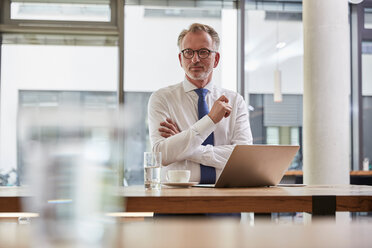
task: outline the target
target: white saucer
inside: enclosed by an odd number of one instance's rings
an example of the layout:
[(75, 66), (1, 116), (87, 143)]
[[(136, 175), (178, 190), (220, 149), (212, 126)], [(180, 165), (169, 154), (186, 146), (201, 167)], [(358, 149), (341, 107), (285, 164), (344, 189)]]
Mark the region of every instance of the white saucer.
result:
[(184, 182), (186, 183), (178, 182), (163, 182), (162, 184), (167, 186), (178, 187), (190, 187), (195, 185), (199, 183), (197, 182)]
[(303, 184), (279, 184), (276, 186), (281, 187), (304, 187), (307, 185)]

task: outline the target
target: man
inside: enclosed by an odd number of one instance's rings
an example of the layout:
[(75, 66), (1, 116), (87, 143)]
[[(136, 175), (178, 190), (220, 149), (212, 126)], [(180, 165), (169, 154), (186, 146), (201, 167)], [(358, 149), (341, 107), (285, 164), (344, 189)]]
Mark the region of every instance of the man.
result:
[(191, 171), (190, 181), (204, 183), (215, 183), (222, 171), (235, 145), (240, 144), (252, 144), (252, 137), (249, 122), (249, 118), (246, 104), (241, 96), (235, 92), (219, 88), (213, 84), (213, 71), (218, 65), (220, 58), (218, 50), (220, 41), (217, 33), (211, 26), (195, 23), (181, 32), (178, 38), (178, 45), (181, 51), (178, 55), (180, 64), (185, 72), (185, 79), (181, 83), (160, 89), (151, 95), (148, 106), (149, 129), (152, 151), (162, 152), (162, 160), (164, 167), (162, 171), (162, 180), (163, 182), (168, 169), (186, 169)]

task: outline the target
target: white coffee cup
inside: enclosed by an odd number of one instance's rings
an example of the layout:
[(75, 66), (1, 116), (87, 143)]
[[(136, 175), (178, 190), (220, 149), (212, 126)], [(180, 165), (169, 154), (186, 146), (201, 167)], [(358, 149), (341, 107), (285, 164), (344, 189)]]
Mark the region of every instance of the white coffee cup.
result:
[(189, 182), (190, 176), (190, 170), (168, 170), (167, 174), (167, 178), (168, 182), (183, 183), (185, 183)]

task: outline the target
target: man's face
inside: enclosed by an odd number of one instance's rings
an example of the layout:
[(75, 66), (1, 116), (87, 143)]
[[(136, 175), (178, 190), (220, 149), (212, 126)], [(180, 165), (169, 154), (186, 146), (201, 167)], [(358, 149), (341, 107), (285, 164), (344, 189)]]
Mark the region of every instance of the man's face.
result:
[[(180, 52), (179, 59), (181, 66), (184, 70), (188, 78), (193, 80), (202, 81), (206, 80), (209, 82), (212, 76), (213, 69), (218, 65), (220, 55), (217, 53), (211, 53), (208, 58), (200, 59), (196, 51), (193, 58), (189, 59), (185, 58)], [(210, 35), (204, 31), (200, 31), (195, 33), (189, 32), (184, 38), (181, 44), (181, 50), (185, 49), (189, 49), (198, 50), (204, 48), (214, 51), (213, 41)]]

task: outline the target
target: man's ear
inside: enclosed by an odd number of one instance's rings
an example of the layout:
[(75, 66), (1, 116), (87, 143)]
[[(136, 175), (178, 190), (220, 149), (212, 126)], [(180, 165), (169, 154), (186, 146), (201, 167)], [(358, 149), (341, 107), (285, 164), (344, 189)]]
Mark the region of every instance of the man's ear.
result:
[(218, 66), (220, 58), (220, 53), (218, 52), (217, 51), (215, 55), (214, 68), (216, 68)]
[(182, 54), (180, 53), (179, 52), (178, 56), (180, 64), (181, 68), (182, 66)]

